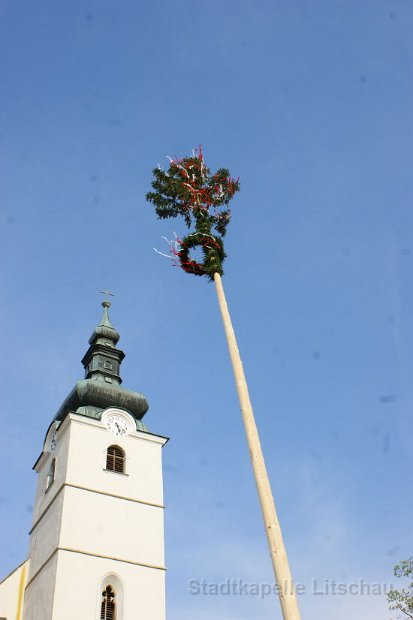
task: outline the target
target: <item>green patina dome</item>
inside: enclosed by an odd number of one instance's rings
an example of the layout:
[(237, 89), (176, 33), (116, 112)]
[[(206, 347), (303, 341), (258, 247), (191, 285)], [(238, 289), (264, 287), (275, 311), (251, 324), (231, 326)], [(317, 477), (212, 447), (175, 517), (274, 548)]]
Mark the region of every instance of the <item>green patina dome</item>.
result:
[(63, 403), (54, 417), (55, 421), (62, 421), (69, 412), (75, 412), (98, 420), (107, 407), (118, 407), (130, 413), (135, 420), (137, 430), (149, 431), (142, 419), (149, 407), (148, 403), (144, 395), (121, 387), (120, 366), (126, 354), (115, 346), (120, 338), (119, 332), (111, 325), (108, 313), (110, 302), (105, 300), (102, 304), (104, 309), (102, 321), (94, 330), (89, 340), (89, 348), (83, 358), (82, 363), (85, 369), (85, 379), (78, 381)]

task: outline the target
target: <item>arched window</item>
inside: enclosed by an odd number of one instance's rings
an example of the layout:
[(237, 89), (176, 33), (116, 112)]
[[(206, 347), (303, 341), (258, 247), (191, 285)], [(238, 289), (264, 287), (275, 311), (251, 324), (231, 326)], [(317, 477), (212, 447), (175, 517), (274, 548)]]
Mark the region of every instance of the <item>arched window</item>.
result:
[(107, 451), (106, 462), (106, 469), (115, 472), (120, 473), (124, 473), (125, 454), (123, 450), (118, 446), (113, 445), (108, 447)]
[(97, 583), (96, 598), (96, 612), (94, 616), (94, 620), (124, 620), (124, 583), (116, 573), (108, 573)]
[(55, 474), (56, 460), (54, 457), (51, 462), (46, 480), (46, 491), (47, 491), (49, 487), (50, 487), (54, 480)]
[(108, 585), (102, 593), (101, 612), (100, 616), (101, 620), (116, 620), (116, 611), (115, 592), (112, 586)]

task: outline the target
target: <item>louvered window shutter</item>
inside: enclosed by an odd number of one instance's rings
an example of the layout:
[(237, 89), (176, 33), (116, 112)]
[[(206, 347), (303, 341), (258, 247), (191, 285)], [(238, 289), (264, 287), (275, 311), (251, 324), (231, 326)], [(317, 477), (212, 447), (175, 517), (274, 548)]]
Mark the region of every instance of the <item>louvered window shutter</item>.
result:
[(109, 584), (102, 593), (101, 614), (101, 620), (116, 620), (116, 612), (115, 593), (112, 587)]
[(109, 446), (107, 450), (106, 469), (112, 471), (119, 473), (124, 473), (125, 453), (120, 447), (116, 446)]

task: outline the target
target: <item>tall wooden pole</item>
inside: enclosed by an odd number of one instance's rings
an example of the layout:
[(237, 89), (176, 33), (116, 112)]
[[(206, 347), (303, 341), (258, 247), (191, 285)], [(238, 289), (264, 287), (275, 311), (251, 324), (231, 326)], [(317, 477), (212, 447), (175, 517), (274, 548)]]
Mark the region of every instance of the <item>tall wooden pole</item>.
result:
[(300, 620), (300, 614), (295, 590), (290, 571), (280, 526), (277, 516), (273, 497), (260, 443), (259, 437), (249, 396), (247, 384), (239, 351), (227, 304), (221, 278), (218, 273), (214, 273), (214, 279), (221, 313), (223, 321), (237, 389), (246, 435), (260, 503), (272, 562), (284, 620)]
[(26, 583), (26, 577), (27, 567), (25, 562), (22, 567), (20, 575), (18, 595), (18, 600), (16, 616), (16, 620), (21, 620), (23, 611), (24, 591)]

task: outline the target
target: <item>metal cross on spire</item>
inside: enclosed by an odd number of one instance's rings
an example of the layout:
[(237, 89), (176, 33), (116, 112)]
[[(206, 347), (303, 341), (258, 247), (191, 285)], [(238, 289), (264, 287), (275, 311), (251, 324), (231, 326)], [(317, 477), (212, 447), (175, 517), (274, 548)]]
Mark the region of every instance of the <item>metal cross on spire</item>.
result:
[(105, 295), (105, 301), (109, 301), (109, 296), (113, 296), (115, 295), (111, 292), (110, 292), (108, 288), (106, 288), (102, 290), (99, 292)]

